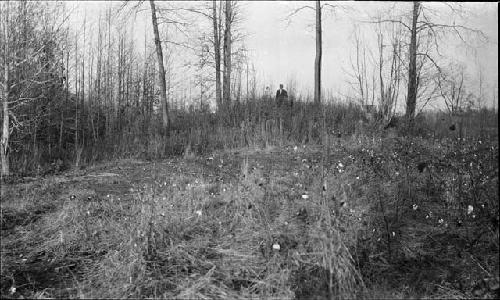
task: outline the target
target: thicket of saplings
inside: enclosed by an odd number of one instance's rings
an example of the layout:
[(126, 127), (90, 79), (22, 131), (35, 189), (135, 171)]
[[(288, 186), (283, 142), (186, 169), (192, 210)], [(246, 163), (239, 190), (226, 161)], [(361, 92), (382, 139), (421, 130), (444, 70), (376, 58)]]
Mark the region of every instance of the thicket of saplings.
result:
[[(340, 163), (326, 159), (323, 163), (328, 175), (312, 174), (310, 191), (314, 200), (301, 207), (287, 207), (272, 197), (265, 197), (257, 183), (259, 175), (244, 168), (245, 177), (233, 191), (246, 199), (205, 203), (205, 214), (213, 216), (194, 223), (163, 219), (155, 214), (162, 192), (152, 184), (135, 213), (125, 212), (132, 222), (135, 215), (139, 230), (150, 237), (137, 237), (138, 244), (123, 246), (131, 253), (107, 252), (107, 264), (117, 267), (111, 271), (102, 264), (95, 279), (89, 278), (81, 293), (115, 296), (133, 295), (195, 297), (237, 297), (242, 290), (253, 295), (285, 297), (316, 294), (327, 297), (389, 296), (384, 290), (398, 291), (391, 296), (498, 297), (499, 210), (498, 179), (498, 114), (490, 110), (468, 110), (453, 120), (443, 113), (426, 113), (418, 116), (411, 131), (393, 123), (391, 127), (379, 117), (369, 120), (361, 108), (354, 104), (330, 104), (322, 105), (332, 153), (345, 153), (349, 159)], [(155, 160), (188, 153), (198, 157), (226, 149), (251, 147), (320, 145), (322, 125), (314, 121), (314, 104), (300, 100), (277, 110), (270, 99), (254, 99), (211, 114), (208, 109), (171, 110), (173, 128), (167, 133), (162, 130), (160, 116), (149, 117), (138, 106), (121, 110), (114, 123), (105, 121), (106, 112), (94, 107), (92, 113), (101, 116), (90, 123), (88, 113), (79, 114), (79, 144), (75, 147), (74, 119), (60, 126), (60, 120), (42, 119), (33, 135), (13, 135), (12, 170), (30, 174), (39, 164), (41, 169), (55, 171), (51, 166), (58, 158), (70, 167), (79, 159), (79, 166), (110, 159), (130, 157)], [(280, 226), (271, 214), (294, 209), (305, 219), (306, 228), (281, 234), (281, 248), (291, 243), (307, 245), (312, 257), (270, 256), (264, 271), (261, 265), (246, 265), (245, 257), (234, 256), (233, 265), (212, 265), (220, 253), (201, 253), (211, 243), (223, 243), (215, 238), (205, 246), (191, 243), (197, 235), (224, 234), (225, 227), (235, 229), (235, 245), (215, 245), (228, 253), (255, 246), (249, 243), (265, 237), (269, 226)], [(350, 200), (349, 208), (343, 209), (344, 202), (326, 200), (321, 196), (324, 182), (329, 182), (328, 192)], [(126, 289), (111, 288), (130, 272), (133, 285), (126, 284)], [(95, 212), (116, 212), (117, 208), (102, 202)], [(247, 198), (260, 210), (256, 215), (247, 213)], [(112, 236), (101, 240), (100, 248), (113, 247)], [(172, 190), (171, 201), (186, 200)], [(74, 108), (52, 115), (74, 115)], [(322, 152), (318, 151), (310, 161), (321, 161)], [(124, 226), (123, 221), (110, 219), (116, 228)], [(205, 274), (194, 283), (190, 274)], [(238, 278), (240, 285), (230, 281), (230, 277)], [(167, 266), (179, 265), (175, 272)]]
[[(11, 132), (9, 150), (12, 173), (16, 176), (22, 175), (27, 176), (51, 173), (75, 166), (79, 167), (103, 160), (132, 157), (148, 159), (157, 159), (182, 154), (187, 150), (199, 154), (208, 153), (215, 150), (243, 147), (264, 147), (271, 145), (321, 143), (322, 113), (325, 118), (325, 131), (330, 135), (348, 137), (354, 135), (380, 136), (385, 135), (388, 121), (375, 113), (375, 118), (369, 119), (361, 106), (354, 103), (337, 103), (334, 98), (322, 105), (319, 117), (315, 118), (316, 106), (308, 99), (294, 99), (278, 108), (270, 98), (262, 97), (244, 102), (237, 102), (214, 113), (205, 105), (191, 106), (189, 110), (174, 108), (170, 110), (171, 126), (168, 131), (163, 127), (160, 113), (146, 107), (128, 104), (117, 109), (99, 105), (82, 108), (73, 98), (69, 101), (64, 99), (35, 101), (26, 106), (24, 114), (33, 116)], [(446, 112), (425, 112), (418, 115), (410, 132), (403, 128), (403, 123), (394, 124), (403, 135), (417, 136), (428, 139), (457, 138), (455, 137), (486, 139), (496, 138), (498, 114), (485, 108), (480, 110), (469, 109), (452, 119)]]

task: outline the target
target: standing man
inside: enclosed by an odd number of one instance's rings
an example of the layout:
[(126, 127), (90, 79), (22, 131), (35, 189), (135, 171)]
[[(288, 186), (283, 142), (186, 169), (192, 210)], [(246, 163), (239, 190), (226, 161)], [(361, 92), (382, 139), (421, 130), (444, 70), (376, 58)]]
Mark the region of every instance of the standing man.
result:
[(283, 90), (283, 84), (280, 84), (280, 88), (277, 90), (275, 99), (278, 107), (279, 109), (285, 100), (286, 101), (288, 98), (287, 92), (284, 88)]
[(276, 101), (277, 118), (278, 125), (277, 123), (280, 133), (280, 135), (283, 135), (283, 114), (282, 109), (283, 111), (283, 105), (285, 101), (288, 101), (288, 97), (287, 92), (284, 88), (283, 90), (283, 84), (280, 84), (280, 88), (277, 90), (275, 99)]

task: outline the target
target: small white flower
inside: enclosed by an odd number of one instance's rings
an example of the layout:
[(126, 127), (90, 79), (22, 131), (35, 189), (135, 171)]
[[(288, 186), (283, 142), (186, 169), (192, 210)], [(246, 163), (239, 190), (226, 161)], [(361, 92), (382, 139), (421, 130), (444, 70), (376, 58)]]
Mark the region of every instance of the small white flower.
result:
[(473, 206), (472, 205), (468, 205), (467, 212), (468, 215), (472, 213), (473, 211)]
[(14, 294), (16, 291), (16, 289), (13, 285), (9, 290), (10, 294)]
[(280, 245), (276, 243), (274, 244), (273, 244), (272, 248), (273, 246), (273, 250), (280, 250)]
[(293, 150), (296, 151), (297, 151), (298, 147), (297, 149), (297, 146), (294, 146)]
[(343, 168), (344, 166), (340, 161), (338, 164), (339, 168)]
[(303, 194), (302, 197), (302, 199), (308, 199), (309, 197), (309, 195), (305, 194)]
[(202, 216), (202, 210), (198, 210), (195, 212), (198, 216)]
[(429, 217), (429, 215), (425, 215), (427, 216), (424, 218), (428, 219)]
[(418, 205), (414, 204), (413, 205), (413, 210), (417, 210), (418, 209)]
[(445, 221), (443, 219), (439, 219), (438, 222), (440, 224), (441, 224)]
[(361, 178), (358, 176), (355, 178), (358, 180)]

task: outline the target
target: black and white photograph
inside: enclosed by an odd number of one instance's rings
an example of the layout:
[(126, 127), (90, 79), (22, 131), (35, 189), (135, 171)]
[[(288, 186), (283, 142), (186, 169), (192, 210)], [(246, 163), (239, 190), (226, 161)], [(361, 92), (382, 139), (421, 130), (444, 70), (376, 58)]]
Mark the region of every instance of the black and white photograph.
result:
[(1, 0), (0, 5), (0, 298), (5, 299), (484, 299), (500, 299), (498, 85), (498, 2), (354, 1), (245, 1), (223, 0), (201, 1), (150, 0), (112, 1)]

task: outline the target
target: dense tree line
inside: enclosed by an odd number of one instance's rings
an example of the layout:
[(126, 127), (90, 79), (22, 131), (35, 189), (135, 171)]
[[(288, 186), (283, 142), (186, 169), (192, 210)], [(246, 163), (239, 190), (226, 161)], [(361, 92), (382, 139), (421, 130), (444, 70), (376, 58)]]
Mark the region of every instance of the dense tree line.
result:
[[(196, 128), (215, 131), (215, 125), (241, 129), (240, 135), (259, 126), (265, 129), (286, 126), (292, 132), (294, 123), (300, 123), (298, 115), (308, 119), (307, 107), (297, 115), (288, 114), (288, 126), (273, 122), (268, 106), (257, 107), (268, 95), (258, 90), (256, 74), (244, 41), (245, 34), (239, 25), (246, 11), (237, 1), (209, 1), (197, 3), (166, 3), (149, 0), (123, 4), (120, 9), (108, 7), (95, 24), (87, 24), (86, 18), (81, 31), (70, 27), (68, 20), (72, 14), (64, 2), (40, 2), (4, 1), (1, 5), (1, 59), (2, 137), (0, 150), (3, 176), (15, 172), (30, 172), (51, 165), (61, 165), (61, 161), (79, 166), (81, 160), (90, 161), (120, 152), (135, 151), (156, 143), (168, 147), (176, 143), (185, 145)], [(444, 65), (434, 57), (443, 37), (451, 33), (462, 38), (468, 34), (484, 37), (483, 33), (461, 25), (440, 23), (432, 19), (426, 4), (416, 3), (397, 19), (376, 18), (366, 21), (371, 25), (376, 24), (376, 54), (367, 60), (365, 43), (355, 34), (356, 57), (352, 61), (353, 88), (358, 94), (356, 102), (365, 108), (377, 106), (380, 119), (387, 124), (395, 113), (396, 102), (406, 102), (406, 119), (413, 120), (418, 113), (417, 104), (441, 96), (454, 118), (474, 101), (474, 96), (465, 90), (463, 69), (454, 65)], [(347, 16), (350, 10), (340, 5), (316, 1), (315, 6), (303, 7), (315, 12), (316, 46), (314, 100), (317, 115), (325, 101), (321, 79), (323, 19), (326, 11), (341, 11)], [(126, 19), (117, 17), (125, 11), (149, 14), (153, 31), (144, 33), (144, 47), (137, 45)], [(196, 58), (185, 66), (194, 76), (189, 81), (189, 96), (186, 90), (180, 95), (174, 93), (174, 86), (184, 79), (175, 70), (174, 48), (179, 46)], [(190, 32), (190, 41), (176, 41), (173, 31), (189, 32), (188, 28), (199, 21), (209, 30)], [(209, 99), (215, 99), (216, 114), (211, 113)], [(316, 117), (307, 128), (318, 128)], [(324, 124), (328, 123), (339, 115), (330, 115)], [(303, 9), (299, 8), (291, 13), (289, 17)], [(369, 68), (378, 70), (370, 75)], [(452, 13), (458, 11), (450, 6)]]

